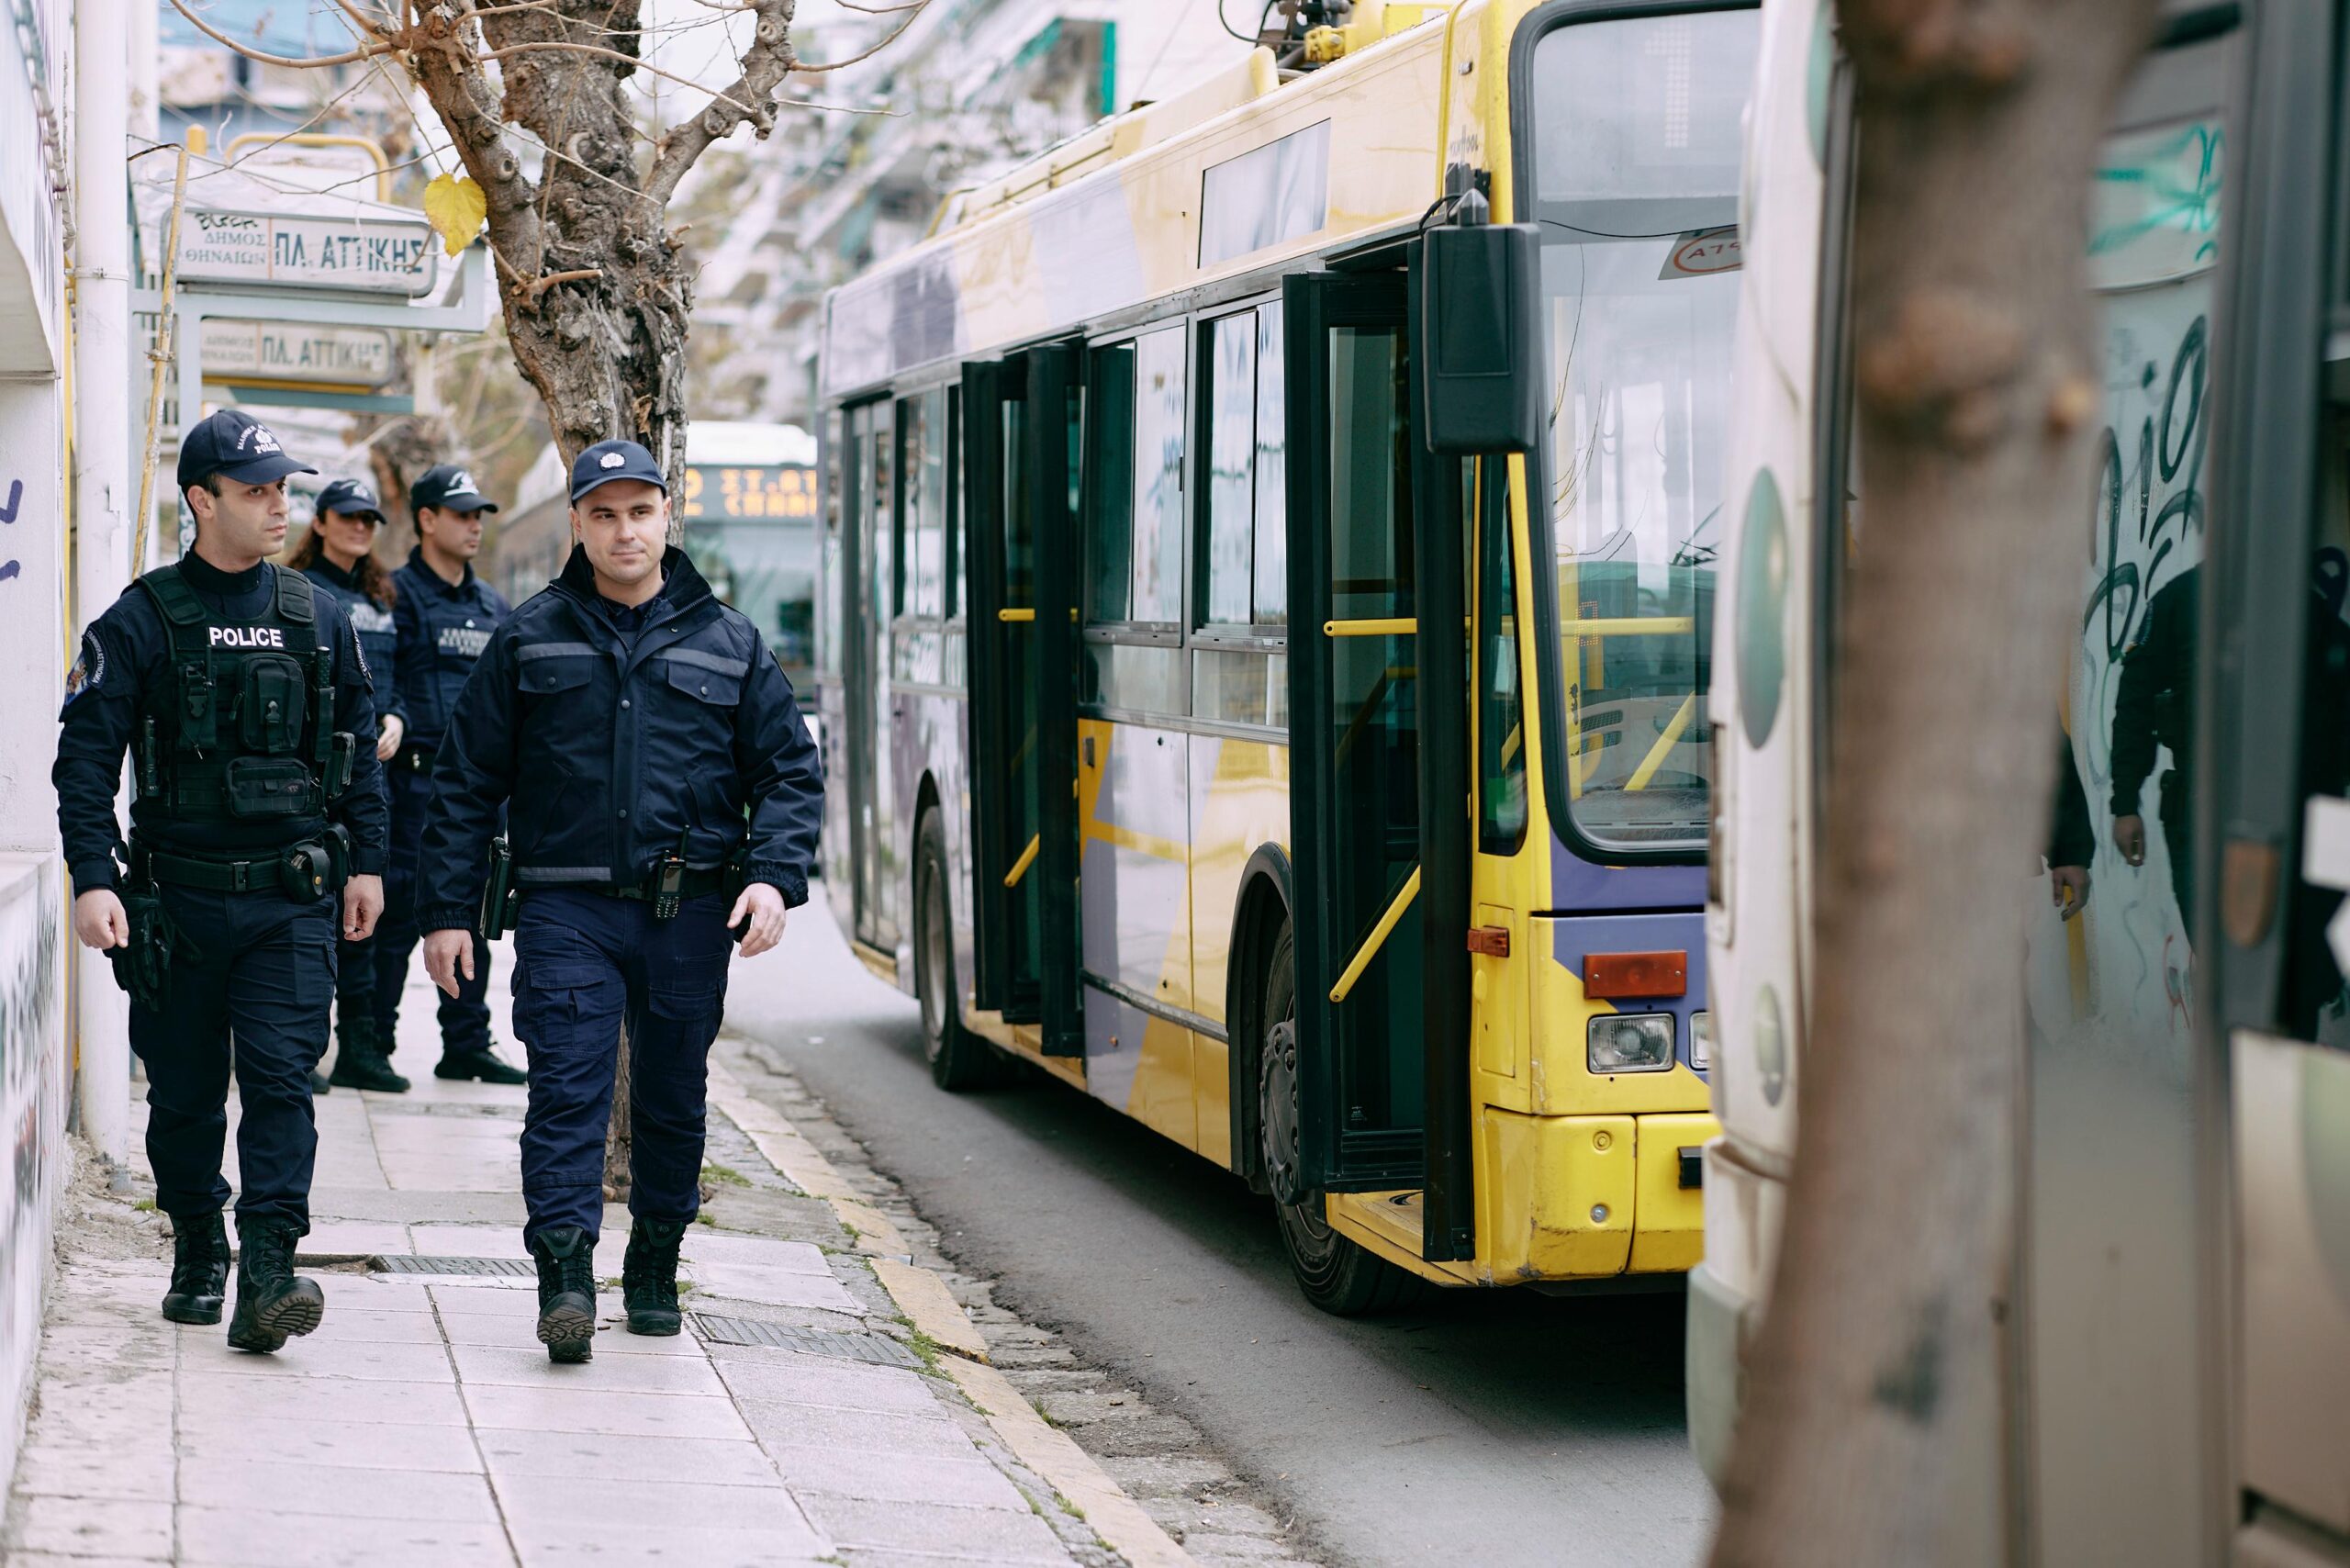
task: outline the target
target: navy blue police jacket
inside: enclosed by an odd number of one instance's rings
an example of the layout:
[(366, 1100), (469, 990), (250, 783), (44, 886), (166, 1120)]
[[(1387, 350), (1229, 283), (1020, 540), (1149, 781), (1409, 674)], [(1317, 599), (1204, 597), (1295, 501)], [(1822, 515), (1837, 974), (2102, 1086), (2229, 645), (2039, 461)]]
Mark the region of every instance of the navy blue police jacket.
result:
[[(303, 569), (306, 577), (334, 599), (354, 631), (368, 668), (384, 687), (389, 687), (396, 666), (396, 629), (393, 610), (378, 604), (363, 590), (357, 573), (343, 571), (322, 554)], [(376, 707), (378, 721), (396, 712), (388, 695), (379, 691)]]
[[(57, 758), (52, 769), (62, 846), (76, 894), (118, 884), (114, 851), (121, 837), (114, 803), (126, 754), (145, 714), (171, 701), (172, 648), (170, 631), (151, 597), (134, 583), (87, 629), (67, 685)], [(187, 823), (164, 814), (158, 801), (140, 798), (130, 804), (132, 829), (140, 840), (169, 852), (215, 859), (262, 857), (318, 836), (325, 824), (317, 817), (271, 818), (247, 823)], [(314, 595), (318, 645), (336, 650), (333, 728), (364, 737), (377, 733), (370, 668), (351, 624), (330, 597)], [(350, 785), (327, 813), (351, 832), (355, 872), (380, 876), (386, 868), (388, 811), (381, 767), (372, 745), (356, 746)], [(267, 563), (234, 574), (219, 571), (192, 552), (180, 562), (182, 577), (224, 624), (266, 616), (275, 597), (273, 573), (285, 569)]]
[(504, 805), (519, 886), (642, 887), (660, 857), (680, 847), (692, 868), (721, 868), (747, 842), (745, 880), (776, 886), (789, 906), (803, 902), (822, 816), (822, 768), (788, 681), (750, 619), (720, 602), (680, 549), (666, 551), (663, 590), (641, 629), (631, 630), (598, 593), (585, 553), (576, 547), (561, 576), (513, 612), (492, 636), (458, 702), (432, 770), (420, 855), (420, 924), (428, 931), (474, 925), (500, 805)]
[(462, 582), (452, 586), (423, 561), (420, 546), (412, 549), (408, 563), (393, 574), (395, 591), (394, 617), (397, 644), (390, 698), (381, 705), (385, 717), (398, 717), (405, 726), (402, 749), (438, 747), (475, 664), (511, 609), (500, 594), (467, 566)]

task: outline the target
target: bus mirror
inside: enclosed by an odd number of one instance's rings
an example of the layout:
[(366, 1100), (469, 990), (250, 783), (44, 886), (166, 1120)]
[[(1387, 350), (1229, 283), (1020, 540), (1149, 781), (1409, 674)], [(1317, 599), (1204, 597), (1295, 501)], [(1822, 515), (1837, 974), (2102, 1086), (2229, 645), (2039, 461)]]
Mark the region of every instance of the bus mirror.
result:
[(1542, 375), (1540, 366), (1539, 230), (1536, 225), (1468, 224), (1436, 227), (1427, 230), (1421, 261), (1421, 360), (1425, 439), (1430, 452), (1451, 456), (1534, 452), (1543, 433)]

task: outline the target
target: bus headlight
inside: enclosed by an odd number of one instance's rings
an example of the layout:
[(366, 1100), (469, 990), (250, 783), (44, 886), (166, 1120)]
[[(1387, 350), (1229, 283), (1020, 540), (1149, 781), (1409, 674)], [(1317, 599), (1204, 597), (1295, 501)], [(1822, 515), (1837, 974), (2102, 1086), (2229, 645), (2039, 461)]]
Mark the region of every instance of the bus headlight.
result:
[(1709, 1011), (1698, 1011), (1692, 1014), (1690, 1022), (1691, 1036), (1690, 1064), (1698, 1070), (1707, 1070), (1710, 1065), (1711, 1026)]
[(1674, 1019), (1671, 1014), (1606, 1014), (1592, 1017), (1587, 1027), (1587, 1058), (1589, 1070), (1595, 1073), (1651, 1072), (1668, 1070), (1673, 1065)]

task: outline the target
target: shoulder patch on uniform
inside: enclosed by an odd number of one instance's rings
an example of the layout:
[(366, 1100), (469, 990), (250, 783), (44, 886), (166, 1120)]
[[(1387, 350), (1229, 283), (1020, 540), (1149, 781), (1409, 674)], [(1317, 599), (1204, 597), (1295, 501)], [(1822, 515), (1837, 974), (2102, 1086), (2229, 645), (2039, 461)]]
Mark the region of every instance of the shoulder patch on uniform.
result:
[(104, 645), (93, 628), (83, 634), (79, 655), (65, 678), (64, 702), (69, 706), (78, 698), (101, 687), (106, 673)]

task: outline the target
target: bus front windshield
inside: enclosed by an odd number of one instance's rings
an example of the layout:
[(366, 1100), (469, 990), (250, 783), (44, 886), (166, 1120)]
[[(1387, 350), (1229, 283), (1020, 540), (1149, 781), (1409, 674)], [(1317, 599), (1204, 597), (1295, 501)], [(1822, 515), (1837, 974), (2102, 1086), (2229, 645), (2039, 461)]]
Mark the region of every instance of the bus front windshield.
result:
[(1535, 42), (1527, 90), (1532, 146), (1530, 218), (1540, 224), (1550, 441), (1544, 457), (1560, 658), (1549, 711), (1547, 766), (1554, 816), (1572, 827), (1566, 839), (1596, 853), (1699, 855), (1706, 840), (1709, 791), (1706, 714), (1716, 553), (1723, 534), (1725, 455), (1740, 248), (1737, 216), (1742, 118), (1755, 70), (1760, 22), (1750, 9), (1558, 25)]

